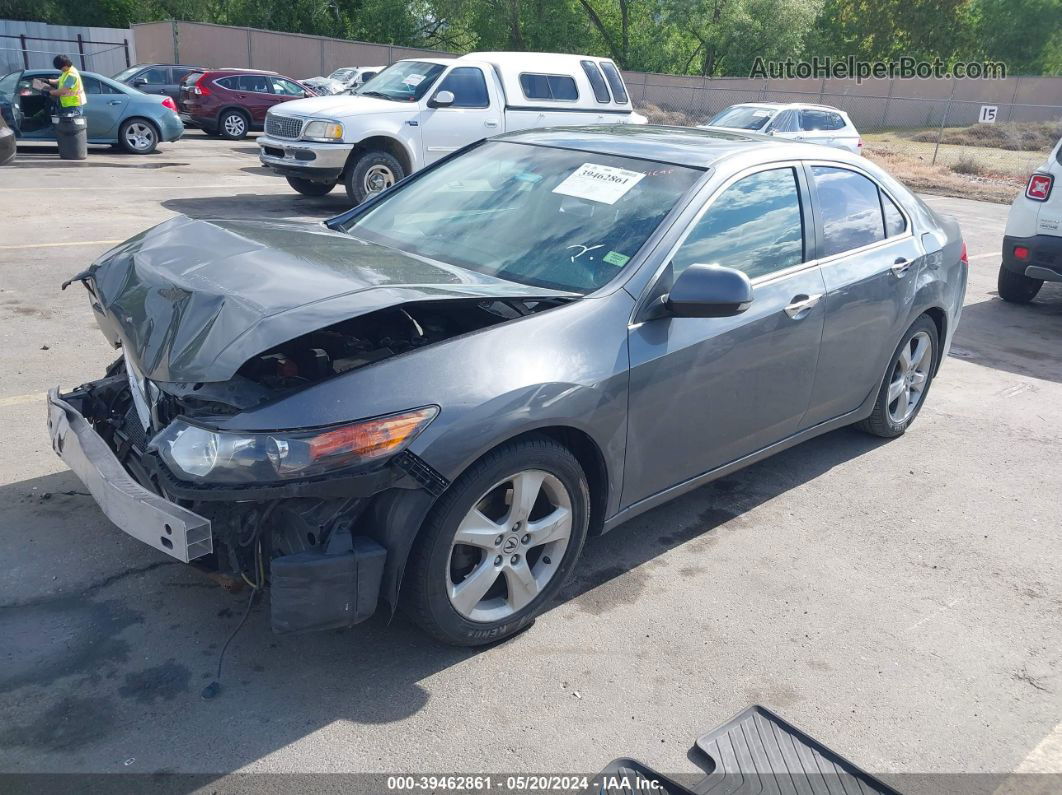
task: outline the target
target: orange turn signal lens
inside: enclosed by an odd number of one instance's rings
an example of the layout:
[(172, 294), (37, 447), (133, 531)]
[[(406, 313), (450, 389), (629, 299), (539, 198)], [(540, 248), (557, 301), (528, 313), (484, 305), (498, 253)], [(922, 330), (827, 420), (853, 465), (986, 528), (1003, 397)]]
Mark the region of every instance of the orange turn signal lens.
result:
[(338, 455), (347, 456), (368, 461), (388, 454), (405, 445), (437, 415), (439, 408), (433, 406), (368, 420), (326, 432), (307, 440), (309, 447), (309, 457), (311, 461)]

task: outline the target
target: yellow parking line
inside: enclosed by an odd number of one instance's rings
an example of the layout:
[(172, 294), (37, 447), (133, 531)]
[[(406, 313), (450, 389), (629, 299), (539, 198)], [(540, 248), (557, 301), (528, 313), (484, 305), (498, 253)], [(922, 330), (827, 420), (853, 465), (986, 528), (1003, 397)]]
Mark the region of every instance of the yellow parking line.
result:
[(39, 402), (43, 403), (46, 398), (46, 393), (34, 393), (0, 398), (0, 408), (12, 406)]
[(0, 250), (44, 248), (75, 246), (108, 245), (114, 245), (122, 242), (121, 238), (111, 240), (79, 241), (29, 244), (0, 245)]

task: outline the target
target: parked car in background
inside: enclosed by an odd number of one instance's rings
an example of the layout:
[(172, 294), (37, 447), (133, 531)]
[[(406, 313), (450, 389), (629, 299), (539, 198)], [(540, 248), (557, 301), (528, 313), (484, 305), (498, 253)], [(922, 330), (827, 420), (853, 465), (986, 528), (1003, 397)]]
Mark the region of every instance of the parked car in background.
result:
[[(88, 142), (92, 144), (114, 144), (133, 154), (147, 154), (156, 150), (158, 143), (176, 141), (185, 132), (173, 99), (168, 96), (150, 95), (104, 76), (83, 71), (81, 75), (88, 100), (83, 112), (86, 119)], [(55, 140), (56, 133), (53, 116), (57, 108), (55, 100), (40, 89), (41, 80), (59, 77), (58, 69), (37, 69), (12, 72), (0, 78), (0, 111), (9, 119), (18, 139), (24, 141)]]
[(3, 115), (0, 115), (0, 166), (5, 165), (14, 159), (16, 152), (16, 138), (14, 132)]
[(252, 130), (262, 130), (267, 111), (280, 103), (315, 96), (315, 92), (294, 79), (269, 71), (241, 69), (219, 69), (189, 73), (182, 82), (178, 105), (181, 118), (202, 128), (205, 132), (232, 140), (242, 139)]
[(880, 168), (850, 153), (744, 134), (683, 128), (621, 125), (530, 130), (479, 142), (325, 224), (174, 218), (113, 249), (81, 275), (96, 322), (120, 355), (100, 379), (47, 399), (51, 444), (122, 530), (181, 562), (196, 561), (270, 590), (271, 622), (278, 633), (337, 628), (367, 619), (381, 602), (403, 607), (428, 633), (449, 643), (478, 646), (526, 628), (576, 572), (583, 542), (681, 494), (813, 437), (852, 424), (878, 437), (898, 437), (915, 421), (957, 328), (967, 279), (967, 254), (956, 220), (939, 215)]
[(1037, 295), (1045, 281), (1062, 282), (1062, 190), (1056, 185), (1062, 178), (1062, 140), (1060, 140), (1045, 160), (1030, 177), (1024, 191), (1011, 204), (1003, 241), (1002, 260), (998, 276), (998, 291), (1001, 298), (1013, 303), (1028, 303)]
[(385, 68), (381, 66), (375, 67), (346, 67), (335, 70), (329, 77), (318, 76), (300, 81), (305, 85), (312, 87), (320, 95), (332, 95), (353, 90), (359, 87)]
[(146, 93), (170, 96), (176, 102), (179, 97), (180, 83), (192, 71), (203, 71), (204, 67), (170, 64), (138, 64), (125, 69), (113, 76), (114, 80)]
[(455, 58), (421, 58), (398, 61), (348, 96), (321, 97), (269, 110), (264, 136), (258, 140), (261, 162), (286, 178), (295, 191), (312, 196), (325, 195), (342, 182), (351, 202), (356, 204), (384, 190), (411, 173), (478, 139), (509, 131), (548, 126), (629, 123), (645, 123), (645, 117), (634, 112), (621, 73), (609, 59), (569, 54), (482, 52)]
[(764, 103), (735, 104), (717, 114), (704, 126), (749, 131), (845, 149), (860, 155), (863, 144), (861, 137), (846, 113), (832, 106), (797, 103)]

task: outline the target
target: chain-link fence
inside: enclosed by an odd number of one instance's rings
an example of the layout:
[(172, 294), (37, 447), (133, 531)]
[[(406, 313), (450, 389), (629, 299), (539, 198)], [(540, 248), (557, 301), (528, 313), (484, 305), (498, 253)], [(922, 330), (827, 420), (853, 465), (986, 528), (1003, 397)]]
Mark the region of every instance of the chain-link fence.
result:
[(1062, 105), (994, 101), (990, 99), (956, 99), (952, 94), (934, 98), (807, 91), (769, 90), (753, 81), (735, 81), (740, 85), (677, 85), (666, 77), (648, 76), (644, 83), (630, 86), (637, 106), (655, 123), (687, 125), (705, 124), (720, 111), (734, 104), (755, 102), (826, 104), (846, 112), (861, 134), (865, 153), (910, 183), (922, 188), (957, 181), (977, 187), (970, 194), (1004, 200), (1040, 166), (1062, 134)]

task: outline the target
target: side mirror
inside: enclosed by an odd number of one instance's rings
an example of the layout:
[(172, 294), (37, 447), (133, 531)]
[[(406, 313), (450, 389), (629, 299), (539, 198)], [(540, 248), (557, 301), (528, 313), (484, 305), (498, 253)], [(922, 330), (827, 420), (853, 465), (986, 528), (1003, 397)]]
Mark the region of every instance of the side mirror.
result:
[(428, 103), (428, 107), (437, 108), (443, 108), (451, 106), (455, 100), (455, 95), (450, 91), (444, 90), (437, 92)]
[(132, 85), (135, 87), (140, 87), (148, 84), (148, 79), (141, 77), (135, 78)]
[(753, 289), (747, 274), (734, 269), (715, 265), (691, 264), (679, 275), (670, 292), (662, 300), (667, 312), (676, 317), (716, 318), (733, 316), (744, 312), (753, 301)]

